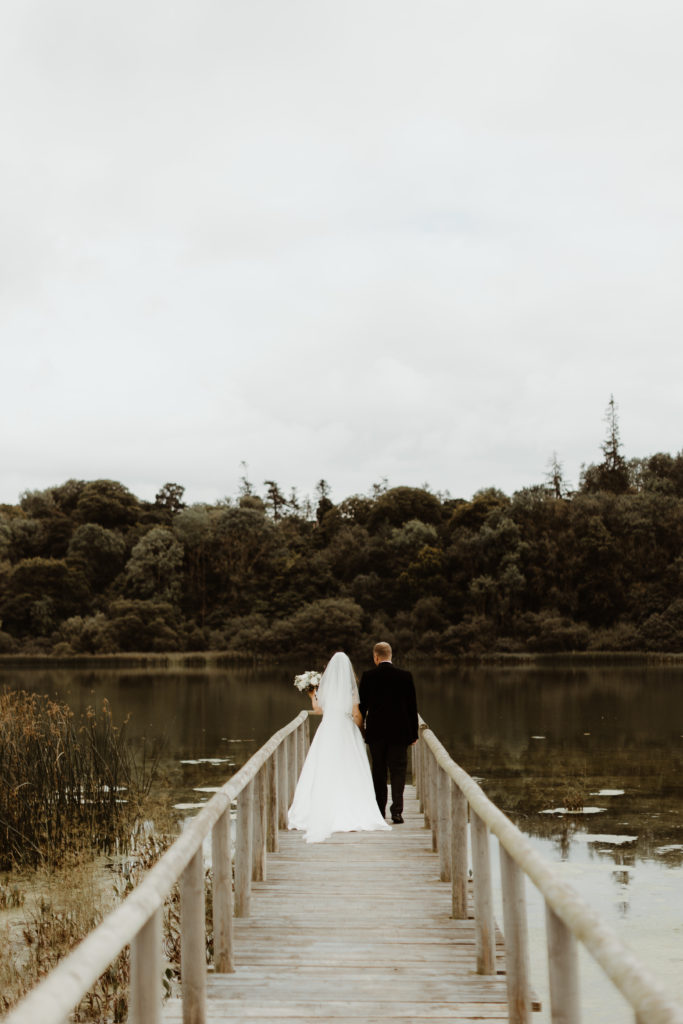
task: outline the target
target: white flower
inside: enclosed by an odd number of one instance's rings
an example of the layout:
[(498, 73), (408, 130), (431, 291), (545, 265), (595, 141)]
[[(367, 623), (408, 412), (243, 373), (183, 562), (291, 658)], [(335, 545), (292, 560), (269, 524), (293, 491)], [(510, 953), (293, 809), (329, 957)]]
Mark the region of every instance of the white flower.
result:
[(321, 679), (321, 673), (311, 670), (307, 671), (294, 677), (294, 684), (297, 689), (302, 692), (305, 692), (316, 687)]

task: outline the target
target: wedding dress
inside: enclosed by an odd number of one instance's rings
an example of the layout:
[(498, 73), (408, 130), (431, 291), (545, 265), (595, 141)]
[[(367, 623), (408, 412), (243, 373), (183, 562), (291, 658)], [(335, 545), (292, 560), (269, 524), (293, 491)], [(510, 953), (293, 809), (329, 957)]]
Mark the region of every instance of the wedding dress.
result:
[(307, 843), (319, 842), (338, 831), (356, 831), (391, 830), (377, 806), (367, 754), (362, 736), (352, 717), (352, 707), (360, 702), (351, 662), (346, 654), (338, 652), (330, 660), (318, 687), (317, 700), (323, 711), (323, 716), (304, 763), (288, 815), (288, 828), (304, 830)]

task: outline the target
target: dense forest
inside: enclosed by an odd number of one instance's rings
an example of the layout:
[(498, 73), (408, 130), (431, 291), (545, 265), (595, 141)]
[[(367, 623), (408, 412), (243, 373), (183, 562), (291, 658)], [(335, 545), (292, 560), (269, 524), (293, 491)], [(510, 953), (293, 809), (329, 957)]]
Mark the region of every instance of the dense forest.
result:
[(339, 645), (356, 652), (379, 638), (390, 640), (402, 656), (417, 653), (447, 657), (487, 652), (676, 651), (683, 649), (683, 453), (626, 460), (622, 454), (614, 405), (609, 404), (602, 462), (584, 468), (576, 491), (567, 490), (559, 461), (554, 457), (544, 482), (507, 495), (491, 487), (466, 500), (415, 487), (375, 485), (370, 492), (333, 503), (327, 482), (319, 481), (314, 501), (286, 495), (275, 481), (266, 481), (261, 495), (244, 474), (238, 495), (214, 504), (184, 505), (182, 485), (165, 484), (152, 502), (138, 500), (123, 484), (110, 480), (78, 481), (22, 494), (18, 506), (0, 505), (0, 653), (73, 655), (84, 653), (217, 650), (242, 655), (325, 654)]

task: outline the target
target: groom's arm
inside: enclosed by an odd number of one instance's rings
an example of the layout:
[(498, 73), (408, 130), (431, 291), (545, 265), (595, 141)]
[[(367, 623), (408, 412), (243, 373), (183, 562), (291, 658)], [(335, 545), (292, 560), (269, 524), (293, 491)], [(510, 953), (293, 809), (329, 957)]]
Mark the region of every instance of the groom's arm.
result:
[(359, 685), (359, 707), (360, 713), (364, 722), (367, 711), (368, 682), (366, 677), (366, 673), (363, 673)]
[(411, 672), (407, 672), (406, 689), (406, 706), (412, 735), (411, 744), (417, 741), (419, 734), (418, 720), (417, 701), (415, 688)]

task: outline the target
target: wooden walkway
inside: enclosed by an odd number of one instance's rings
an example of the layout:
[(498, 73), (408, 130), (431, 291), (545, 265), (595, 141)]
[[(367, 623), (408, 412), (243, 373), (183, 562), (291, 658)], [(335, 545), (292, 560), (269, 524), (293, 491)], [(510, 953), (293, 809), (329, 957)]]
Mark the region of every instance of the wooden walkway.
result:
[[(502, 936), (496, 935), (497, 975), (477, 975), (474, 921), (451, 919), (451, 888), (439, 880), (439, 857), (432, 852), (431, 832), (425, 829), (412, 786), (406, 788), (405, 823), (387, 832), (336, 834), (322, 844), (306, 844), (301, 833), (279, 831), (280, 852), (268, 855), (266, 882), (253, 883), (250, 918), (234, 920), (235, 974), (208, 974), (207, 1019), (209, 1023), (246, 1021), (250, 1024), (285, 1021), (289, 1024), (328, 1020), (373, 1022), (442, 1021), (508, 1021)], [(162, 1018), (170, 1024), (183, 1021), (180, 998), (165, 1003)]]

